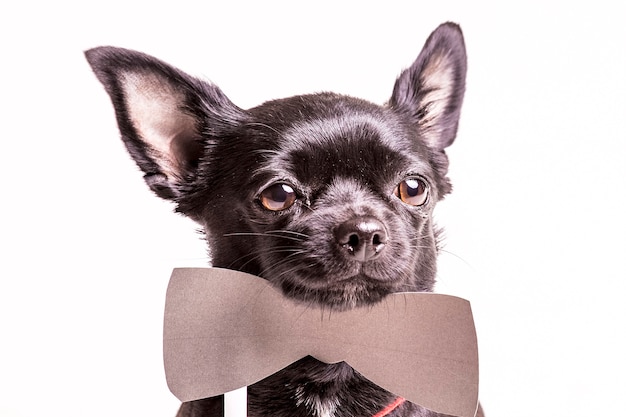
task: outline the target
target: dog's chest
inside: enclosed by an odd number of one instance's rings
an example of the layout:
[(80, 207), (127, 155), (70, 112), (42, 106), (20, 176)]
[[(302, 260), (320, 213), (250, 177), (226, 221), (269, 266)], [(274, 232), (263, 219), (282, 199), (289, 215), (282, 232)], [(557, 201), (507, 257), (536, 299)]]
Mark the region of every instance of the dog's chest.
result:
[[(278, 390), (276, 385), (268, 390), (266, 385), (262, 390), (263, 395), (259, 396), (260, 392), (254, 392), (255, 401), (251, 403), (255, 405), (249, 411), (249, 416), (260, 417), (386, 417), (435, 417), (435, 414), (427, 413), (420, 413), (420, 408), (400, 397), (384, 394), (386, 392), (379, 389), (373, 391), (370, 386), (356, 386), (349, 390), (345, 388), (336, 393), (334, 389), (326, 390), (318, 386), (314, 389), (307, 383), (293, 384), (285, 381)], [(248, 392), (249, 396), (258, 386), (252, 385)]]
[(319, 417), (337, 417), (336, 412), (341, 403), (340, 399), (336, 396), (332, 395), (323, 397), (315, 393), (307, 393), (302, 385), (299, 385), (295, 390), (296, 407), (300, 407), (304, 406), (312, 416)]

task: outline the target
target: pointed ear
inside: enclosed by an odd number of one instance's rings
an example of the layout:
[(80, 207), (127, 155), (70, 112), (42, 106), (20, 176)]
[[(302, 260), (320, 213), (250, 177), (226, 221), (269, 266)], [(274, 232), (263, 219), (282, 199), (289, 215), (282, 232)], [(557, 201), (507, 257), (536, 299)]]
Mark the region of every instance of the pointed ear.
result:
[(394, 109), (407, 115), (418, 129), (421, 137), (433, 149), (442, 150), (453, 142), (455, 138), (465, 89), (466, 63), (466, 55), (463, 37), (460, 27), (452, 23), (445, 23), (440, 26), (430, 35), (416, 61), (397, 78), (389, 105)]
[(149, 187), (159, 196), (168, 199), (177, 200), (183, 187), (195, 178), (198, 165), (209, 143), (237, 125), (243, 117), (243, 111), (237, 107), (215, 86), (192, 77), (150, 56), (138, 52), (112, 47), (100, 47), (86, 51), (86, 58), (111, 98), (115, 111), (122, 138), (130, 154), (145, 174), (144, 178)]

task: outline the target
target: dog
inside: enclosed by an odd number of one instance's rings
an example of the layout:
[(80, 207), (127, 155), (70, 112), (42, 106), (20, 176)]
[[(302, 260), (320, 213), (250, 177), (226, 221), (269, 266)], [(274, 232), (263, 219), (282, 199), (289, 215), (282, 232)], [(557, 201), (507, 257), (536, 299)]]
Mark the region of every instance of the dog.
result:
[[(176, 203), (176, 211), (196, 220), (205, 233), (212, 265), (252, 273), (268, 280), (290, 298), (332, 310), (344, 310), (380, 302), (387, 294), (403, 291), (433, 291), (440, 233), (431, 216), (436, 203), (451, 191), (446, 148), (455, 141), (465, 89), (466, 55), (463, 34), (457, 24), (444, 23), (431, 33), (417, 59), (396, 80), (388, 103), (381, 105), (335, 93), (318, 93), (268, 101), (247, 111), (237, 106), (214, 84), (193, 77), (153, 57), (138, 52), (112, 47), (97, 47), (86, 52), (87, 60), (111, 97), (124, 145), (143, 173), (146, 184), (158, 196)], [(308, 356), (248, 388), (248, 416), (278, 417), (433, 416), (437, 414), (399, 398), (369, 382), (345, 363), (327, 365)], [(223, 416), (223, 397), (216, 397), (181, 404), (178, 417)]]

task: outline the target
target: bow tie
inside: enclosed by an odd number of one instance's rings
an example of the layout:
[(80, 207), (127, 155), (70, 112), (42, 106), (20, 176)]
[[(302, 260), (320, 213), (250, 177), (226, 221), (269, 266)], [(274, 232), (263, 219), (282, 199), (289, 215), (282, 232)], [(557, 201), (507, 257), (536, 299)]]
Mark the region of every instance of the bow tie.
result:
[(254, 383), (309, 355), (328, 364), (344, 361), (372, 382), (393, 393), (433, 411), (463, 417), (474, 417), (478, 402), (478, 356), (475, 330), (469, 301), (455, 297), (431, 293), (398, 293), (390, 295), (375, 305), (337, 312), (299, 303), (284, 296), (267, 281), (258, 277), (236, 271), (214, 268), (180, 268), (173, 271), (167, 291), (164, 325), (164, 359), (167, 382), (172, 393), (183, 402), (216, 396)]

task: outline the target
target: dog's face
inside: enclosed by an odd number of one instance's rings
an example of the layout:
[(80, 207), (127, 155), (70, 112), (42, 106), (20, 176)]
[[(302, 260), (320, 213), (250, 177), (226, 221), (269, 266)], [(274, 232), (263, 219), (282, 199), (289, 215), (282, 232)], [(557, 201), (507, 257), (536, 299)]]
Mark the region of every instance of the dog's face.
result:
[(393, 291), (431, 291), (436, 275), (437, 232), (432, 220), (433, 206), (451, 189), (446, 177), (448, 161), (444, 150), (455, 138), (464, 90), (466, 63), (462, 34), (457, 26), (445, 23), (431, 35), (416, 61), (397, 78), (389, 103), (379, 106), (359, 99), (328, 93), (300, 96), (271, 101), (246, 111), (236, 107), (215, 85), (194, 78), (150, 56), (115, 48), (97, 48), (86, 52), (89, 61), (112, 98), (124, 143), (144, 173), (146, 181), (155, 194), (176, 202), (178, 211), (196, 220), (205, 229), (213, 265), (250, 272), (272, 281), (291, 297), (339, 309), (375, 302)]

